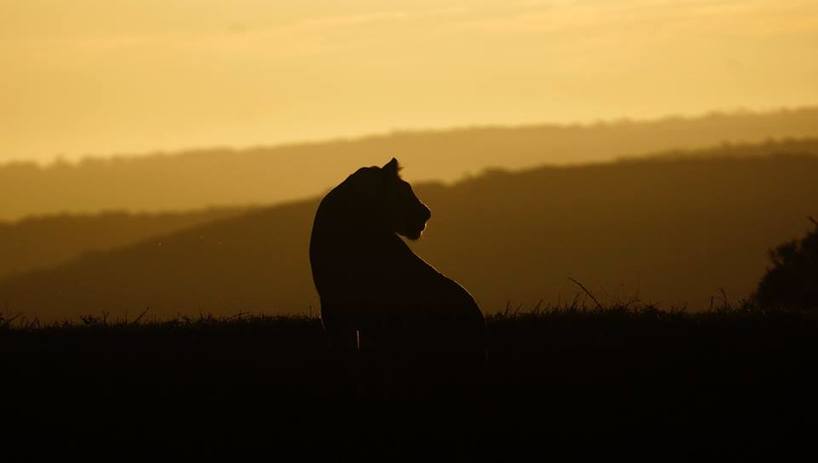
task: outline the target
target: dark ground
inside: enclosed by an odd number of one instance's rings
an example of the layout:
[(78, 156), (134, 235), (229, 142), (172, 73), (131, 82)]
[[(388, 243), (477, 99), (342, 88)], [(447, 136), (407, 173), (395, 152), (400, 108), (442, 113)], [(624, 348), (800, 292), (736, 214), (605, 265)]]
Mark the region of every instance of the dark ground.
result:
[(567, 450), (577, 457), (592, 453), (612, 454), (620, 451), (665, 460), (670, 457), (747, 456), (806, 448), (815, 434), (816, 384), (813, 373), (818, 352), (818, 318), (802, 313), (733, 309), (693, 314), (615, 308), (603, 310), (561, 310), (494, 316), (489, 319), (489, 358), (477, 380), (426, 370), (390, 388), (367, 358), (343, 359), (327, 351), (318, 319), (241, 317), (230, 319), (201, 318), (162, 323), (107, 323), (90, 320), (85, 325), (37, 327), (0, 321), (1, 372), (0, 407), (6, 429), (0, 436), (5, 450), (36, 456), (44, 452), (94, 453), (113, 448), (118, 456), (150, 454), (160, 448), (193, 455), (236, 451), (279, 457), (285, 448), (298, 449), (303, 460), (316, 453), (360, 457), (375, 453), (387, 460), (420, 453), (428, 460), (441, 454), (422, 454), (430, 442), (446, 445), (456, 460), (524, 458), (545, 459)]

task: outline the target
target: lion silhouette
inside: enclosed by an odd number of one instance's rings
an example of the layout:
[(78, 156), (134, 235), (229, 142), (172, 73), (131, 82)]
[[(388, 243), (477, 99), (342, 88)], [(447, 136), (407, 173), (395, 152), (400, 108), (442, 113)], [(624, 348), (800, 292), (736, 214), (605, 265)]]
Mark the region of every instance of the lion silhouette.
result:
[(450, 353), (485, 355), (485, 325), (483, 316), (473, 297), (459, 284), (444, 275), (414, 253), (398, 235), (414, 240), (419, 239), (431, 215), (431, 210), (417, 198), (410, 184), (400, 177), (398, 160), (394, 158), (382, 167), (362, 167), (327, 194), (320, 203), (315, 216), (310, 242), (310, 261), (314, 282), (320, 297), (321, 319), (331, 347), (344, 352), (367, 351), (393, 354)]

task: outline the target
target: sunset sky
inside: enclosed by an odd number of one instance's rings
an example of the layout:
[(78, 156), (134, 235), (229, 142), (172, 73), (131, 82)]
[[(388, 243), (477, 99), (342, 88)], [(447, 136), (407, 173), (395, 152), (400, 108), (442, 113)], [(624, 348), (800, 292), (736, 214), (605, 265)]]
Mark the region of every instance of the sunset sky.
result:
[(443, 0), (0, 0), (0, 160), (64, 158), (212, 146), (244, 146), (361, 135), (401, 129), (436, 128), (482, 124), (522, 124), (544, 122), (587, 122), (624, 117), (650, 118), (673, 114), (697, 114), (716, 109), (770, 109), (818, 104), (818, 2), (811, 0), (566, 0), (544, 1), (484, 0), (457, 1)]

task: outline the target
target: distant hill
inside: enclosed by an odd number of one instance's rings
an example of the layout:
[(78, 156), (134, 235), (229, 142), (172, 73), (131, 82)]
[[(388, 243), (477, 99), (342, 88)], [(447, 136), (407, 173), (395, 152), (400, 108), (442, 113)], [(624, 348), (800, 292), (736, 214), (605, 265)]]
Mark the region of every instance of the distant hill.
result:
[(90, 215), (66, 215), (31, 217), (14, 223), (0, 222), (0, 278), (9, 275), (57, 265), (90, 251), (100, 251), (135, 243), (149, 238), (168, 234), (187, 228), (240, 214), (245, 208), (215, 208), (205, 210), (176, 213), (162, 213), (132, 214), (124, 212), (111, 211)]
[[(704, 308), (724, 295), (734, 300), (749, 294), (767, 267), (767, 249), (803, 234), (818, 206), (818, 156), (794, 152), (771, 156), (735, 157), (736, 149), (717, 149), (688, 156), (650, 158), (580, 166), (535, 168), (516, 172), (493, 170), (448, 186), (438, 183), (419, 184), (415, 190), (435, 212), (426, 234), (413, 247), (439, 269), (464, 283), (487, 311), (503, 310), (507, 303), (531, 305), (544, 298), (545, 302), (570, 301), (580, 292), (567, 278), (579, 279), (603, 302), (625, 301), (636, 297), (668, 307), (687, 303), (691, 309)], [(227, 314), (245, 311), (275, 313), (317, 313), (318, 305), (309, 272), (307, 253), (309, 233), (317, 200), (313, 199), (257, 210), (114, 249), (89, 253), (58, 266), (0, 279), (0, 311), (36, 314), (45, 319), (74, 317), (82, 313), (109, 311), (112, 315), (135, 314), (150, 306), (153, 315), (208, 312)]]
[(58, 163), (44, 168), (26, 162), (0, 165), (0, 220), (17, 219), (30, 214), (85, 213), (111, 209), (137, 211), (182, 210), (219, 205), (268, 204), (318, 195), (338, 178), (361, 165), (383, 164), (394, 153), (411, 170), (413, 179), (450, 182), (491, 167), (517, 169), (546, 164), (574, 164), (612, 160), (616, 158), (667, 150), (701, 148), (728, 142), (761, 142), (766, 140), (818, 136), (818, 107), (797, 110), (766, 113), (713, 114), (695, 118), (671, 118), (646, 122), (619, 122), (572, 126), (546, 125), (519, 127), (491, 127), (438, 131), (402, 132), (359, 139), (239, 150), (218, 149), (106, 159), (88, 159), (76, 164)]

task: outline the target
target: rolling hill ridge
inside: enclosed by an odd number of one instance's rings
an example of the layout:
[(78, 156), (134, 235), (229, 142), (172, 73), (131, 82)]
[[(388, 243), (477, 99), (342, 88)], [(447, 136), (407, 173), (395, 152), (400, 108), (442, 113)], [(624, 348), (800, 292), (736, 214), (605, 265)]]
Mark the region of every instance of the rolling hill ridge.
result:
[(0, 220), (15, 220), (32, 214), (93, 213), (103, 210), (152, 211), (176, 211), (228, 205), (260, 205), (307, 198), (321, 194), (339, 178), (361, 165), (381, 165), (394, 153), (411, 169), (414, 180), (452, 182), (491, 167), (521, 169), (544, 165), (582, 164), (675, 149), (699, 149), (724, 143), (759, 143), (771, 139), (818, 137), (818, 107), (797, 110), (763, 113), (712, 114), (695, 118), (671, 118), (642, 122), (623, 121), (590, 125), (546, 125), (515, 127), (488, 127), (452, 130), (404, 132), (358, 139), (235, 150), (223, 148), (140, 156), (120, 156), (109, 159), (89, 158), (77, 163), (58, 162), (44, 167), (31, 163), (9, 163), (0, 165)]
[[(514, 172), (497, 169), (448, 185), (427, 182), (416, 185), (417, 194), (435, 211), (425, 236), (412, 247), (435, 266), (465, 284), (487, 312), (502, 310), (507, 303), (532, 305), (542, 298), (546, 303), (570, 300), (579, 292), (567, 278), (580, 280), (599, 297), (607, 301), (637, 298), (646, 302), (701, 309), (723, 294), (735, 300), (749, 295), (765, 269), (767, 249), (803, 233), (818, 201), (818, 157), (809, 152), (746, 157), (730, 155), (730, 150), (716, 149), (689, 156), (648, 158), (580, 166), (536, 168)], [(282, 314), (317, 312), (318, 305), (308, 268), (307, 246), (317, 198), (247, 212), (117, 248), (87, 254), (56, 266), (0, 279), (0, 310), (48, 319), (72, 318), (85, 313), (137, 314), (147, 307), (158, 317), (204, 312), (227, 314), (243, 311)], [(411, 180), (411, 165), (405, 171)]]
[(130, 244), (156, 236), (160, 236), (205, 223), (240, 214), (244, 209), (236, 207), (183, 212), (133, 214), (121, 211), (110, 211), (86, 215), (63, 215), (30, 217), (13, 223), (0, 222), (0, 277), (54, 266), (77, 257), (87, 252), (106, 250)]

